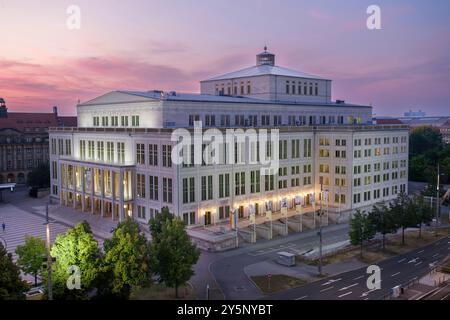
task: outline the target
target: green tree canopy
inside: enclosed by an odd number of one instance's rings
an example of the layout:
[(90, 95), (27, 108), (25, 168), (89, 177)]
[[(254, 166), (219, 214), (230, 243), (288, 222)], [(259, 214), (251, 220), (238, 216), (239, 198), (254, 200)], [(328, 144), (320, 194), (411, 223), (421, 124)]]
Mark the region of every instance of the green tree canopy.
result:
[(154, 241), (158, 241), (158, 236), (162, 233), (163, 225), (167, 220), (171, 220), (175, 217), (174, 216), (169, 210), (167, 207), (163, 207), (160, 213), (156, 214), (154, 218), (149, 220), (149, 229), (151, 233), (153, 242)]
[(398, 229), (395, 217), (393, 212), (385, 205), (375, 205), (369, 213), (369, 218), (376, 231), (382, 234), (383, 238), (382, 239), (382, 247), (384, 251), (386, 244), (386, 235), (391, 233), (395, 233)]
[(102, 294), (128, 299), (131, 291), (131, 286), (143, 286), (148, 285), (151, 279), (150, 263), (149, 258), (149, 247), (148, 242), (144, 234), (140, 232), (139, 224), (131, 219), (128, 219), (118, 225), (111, 239), (105, 240), (104, 244), (105, 254), (104, 264), (105, 272), (109, 274), (108, 279), (110, 279), (109, 283), (105, 283), (102, 289)]
[(178, 218), (164, 220), (161, 225), (162, 229), (157, 241), (151, 242), (151, 250), (152, 270), (160, 276), (161, 281), (165, 283), (167, 286), (175, 288), (176, 296), (178, 298), (178, 290), (179, 286), (184, 285), (191, 277), (194, 273), (192, 269), (193, 265), (197, 262), (201, 252), (195, 246), (186, 232), (184, 223)]
[(396, 222), (397, 228), (401, 228), (402, 232), (402, 244), (405, 244), (405, 232), (406, 228), (411, 227), (416, 227), (415, 215), (414, 211), (415, 209), (414, 205), (410, 198), (403, 191), (392, 201), (390, 205), (390, 209), (395, 218)]
[[(52, 247), (51, 254), (56, 260), (52, 267), (52, 273), (53, 295), (54, 299), (65, 299), (69, 300), (80, 299), (87, 299), (90, 292), (94, 289), (98, 275), (101, 270), (102, 255), (97, 242), (94, 238), (89, 225), (86, 220), (76, 225), (74, 229), (69, 228), (65, 235), (58, 235)], [(67, 287), (67, 281), (71, 273), (68, 272), (70, 266), (75, 266), (79, 267), (81, 275), (81, 290), (76, 289), (70, 290)], [(44, 273), (44, 278), (46, 281), (46, 274)]]
[(19, 267), (15, 264), (12, 259), (12, 255), (6, 251), (6, 249), (0, 241), (0, 300), (25, 300), (25, 293), (28, 288), (27, 284), (21, 280)]
[(375, 229), (370, 220), (367, 214), (357, 209), (353, 215), (350, 221), (350, 228), (349, 233), (350, 241), (352, 245), (361, 245), (361, 255), (362, 257), (363, 242), (372, 239), (376, 233)]
[(35, 280), (35, 285), (37, 285), (37, 277), (41, 271), (46, 253), (47, 252), (46, 247), (45, 241), (40, 238), (27, 235), (25, 239), (24, 245), (18, 245), (15, 252), (18, 256), (17, 263), (23, 272), (27, 274), (33, 275)]

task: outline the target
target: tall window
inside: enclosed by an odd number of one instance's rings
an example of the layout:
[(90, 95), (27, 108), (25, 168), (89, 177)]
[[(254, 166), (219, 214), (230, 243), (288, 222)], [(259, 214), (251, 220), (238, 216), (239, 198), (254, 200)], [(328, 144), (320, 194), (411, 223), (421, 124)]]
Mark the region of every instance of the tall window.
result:
[(81, 159), (85, 159), (86, 157), (86, 144), (84, 140), (80, 140), (80, 157)]
[(128, 116), (121, 116), (121, 126), (123, 127), (127, 127), (128, 125)]
[(170, 203), (172, 203), (172, 179), (170, 178), (165, 178), (164, 176), (163, 181), (163, 202)]
[(202, 176), (201, 179), (201, 187), (202, 197), (202, 201), (208, 200), (212, 200), (213, 198), (213, 176), (211, 175), (209, 176)]
[(172, 167), (172, 161), (171, 157), (172, 147), (171, 145), (164, 145), (162, 146), (163, 158), (163, 167)]
[(111, 126), (116, 127), (118, 126), (118, 116), (112, 116), (111, 119)]
[(311, 157), (312, 153), (311, 144), (311, 139), (304, 139), (304, 157)]
[(114, 143), (112, 142), (107, 142), (107, 162), (114, 162)]
[(190, 203), (195, 202), (195, 182), (194, 177), (189, 177), (191, 178), (183, 178), (183, 183), (182, 181), (183, 187), (183, 203)]
[(245, 172), (241, 172), (239, 173), (235, 173), (235, 194), (236, 196), (241, 195), (245, 195)]
[(97, 141), (97, 159), (103, 161), (104, 161), (104, 142), (102, 141)]
[(118, 161), (120, 164), (124, 164), (125, 162), (125, 144), (122, 142), (118, 142), (117, 145), (117, 149)]
[(69, 155), (69, 157), (72, 153), (71, 140), (65, 140), (66, 155)]
[(219, 198), (225, 198), (230, 196), (230, 174), (220, 174), (219, 177)]
[(257, 171), (252, 171), (250, 172), (251, 180), (251, 192), (252, 194), (261, 192), (260, 191), (260, 170), (255, 170)]
[(137, 144), (136, 147), (136, 158), (137, 164), (145, 165), (145, 144)]
[(154, 144), (149, 144), (149, 165), (152, 166), (158, 166), (158, 145)]
[(136, 177), (136, 188), (137, 196), (141, 198), (145, 198), (146, 196), (146, 182), (145, 175), (143, 174), (137, 174)]
[(296, 159), (300, 158), (300, 141), (299, 139), (295, 139), (291, 141), (292, 147), (292, 159)]
[(274, 175), (272, 174), (270, 175), (265, 175), (265, 191), (273, 191), (274, 189)]
[(149, 176), (149, 198), (152, 200), (157, 200), (159, 199), (158, 194), (158, 177), (156, 176)]

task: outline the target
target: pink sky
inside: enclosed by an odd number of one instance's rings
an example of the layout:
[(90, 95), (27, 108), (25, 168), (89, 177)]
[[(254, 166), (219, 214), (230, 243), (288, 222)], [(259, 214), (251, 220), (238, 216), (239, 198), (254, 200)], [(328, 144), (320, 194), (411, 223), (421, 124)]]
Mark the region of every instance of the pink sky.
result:
[[(334, 80), (333, 98), (364, 104), (372, 104), (377, 115), (398, 115), (410, 109), (423, 109), (429, 114), (450, 114), (450, 24), (448, 17), (450, 1), (377, 1), (382, 11), (382, 31), (369, 31), (366, 27), (366, 9), (373, 1), (359, 0), (340, 1), (336, 0), (303, 1), (293, 0), (250, 0), (239, 2), (217, 0), (115, 1), (76, 1), (46, 0), (40, 1), (0, 0), (0, 94), (6, 101), (10, 111), (51, 111), (52, 105), (57, 105), (62, 114), (74, 114), (77, 100), (85, 101), (108, 91), (121, 89), (140, 90), (156, 89), (199, 92), (199, 81), (210, 76), (253, 65), (256, 55), (267, 42), (269, 50), (277, 54), (277, 64), (287, 67), (323, 76)], [(69, 30), (66, 26), (67, 6), (77, 4), (81, 10), (81, 30)]]

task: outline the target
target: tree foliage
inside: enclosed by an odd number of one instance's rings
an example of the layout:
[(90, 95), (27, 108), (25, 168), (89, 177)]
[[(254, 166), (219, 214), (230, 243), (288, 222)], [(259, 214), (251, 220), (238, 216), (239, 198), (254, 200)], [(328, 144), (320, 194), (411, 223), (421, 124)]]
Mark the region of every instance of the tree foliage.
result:
[(101, 290), (103, 294), (127, 299), (130, 294), (132, 286), (144, 286), (150, 283), (151, 278), (148, 242), (144, 234), (140, 232), (139, 224), (131, 219), (127, 220), (119, 224), (115, 231), (111, 239), (105, 240), (104, 245), (105, 252), (104, 267), (105, 276), (107, 281)]
[(369, 218), (376, 231), (382, 234), (382, 247), (384, 251), (386, 244), (386, 235), (392, 233), (396, 233), (397, 229), (396, 219), (392, 211), (385, 205), (375, 205), (369, 213)]
[(193, 265), (197, 262), (200, 255), (200, 252), (192, 242), (185, 230), (185, 225), (180, 219), (176, 218), (171, 219), (169, 218), (161, 222), (161, 231), (152, 242), (151, 246), (152, 268), (160, 277), (161, 281), (165, 283), (167, 286), (175, 288), (176, 296), (178, 298), (178, 290), (179, 286), (184, 285), (191, 277), (194, 273), (192, 269)]
[(167, 207), (163, 207), (160, 213), (156, 214), (156, 216), (152, 219), (150, 219), (149, 224), (149, 229), (151, 233), (153, 241), (157, 241), (158, 237), (162, 233), (163, 225), (167, 220), (171, 220), (174, 219), (174, 215), (171, 213)]
[(7, 252), (5, 248), (0, 241), (0, 300), (25, 300), (25, 293), (28, 288), (27, 284), (21, 280), (20, 275), (20, 270), (18, 266), (13, 262), (11, 254)]
[(21, 269), (24, 273), (29, 274), (34, 276), (35, 284), (37, 286), (37, 277), (41, 271), (46, 253), (47, 251), (45, 242), (40, 238), (27, 235), (25, 239), (24, 245), (18, 245), (15, 252), (18, 256), (17, 264)]
[[(74, 229), (69, 228), (65, 235), (58, 235), (52, 247), (51, 256), (56, 259), (52, 267), (53, 298), (63, 300), (87, 299), (95, 286), (97, 278), (101, 269), (102, 255), (97, 242), (94, 238), (89, 225), (85, 220), (83, 222), (76, 225)], [(67, 287), (67, 281), (71, 273), (68, 272), (70, 266), (76, 266), (80, 268), (81, 282), (81, 290), (69, 290)], [(44, 273), (44, 278), (46, 282), (46, 274)]]
[(350, 228), (349, 233), (350, 241), (352, 245), (361, 245), (361, 256), (362, 254), (362, 250), (364, 242), (369, 240), (373, 238), (376, 232), (376, 231), (368, 215), (358, 209), (353, 215), (350, 221)]
[(42, 163), (31, 171), (28, 176), (27, 183), (30, 187), (46, 188), (50, 186), (50, 170), (49, 163)]

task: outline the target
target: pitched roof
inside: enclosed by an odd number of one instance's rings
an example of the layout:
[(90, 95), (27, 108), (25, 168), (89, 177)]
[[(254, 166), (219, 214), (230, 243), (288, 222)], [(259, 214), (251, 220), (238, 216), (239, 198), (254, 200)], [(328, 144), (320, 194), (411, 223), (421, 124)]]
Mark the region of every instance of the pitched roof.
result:
[(222, 80), (237, 78), (258, 76), (265, 75), (272, 75), (303, 78), (321, 80), (329, 80), (324, 78), (314, 75), (290, 69), (278, 66), (266, 65), (261, 65), (257, 66), (254, 66), (233, 72), (213, 77), (201, 82), (209, 81)]
[(4, 117), (0, 118), (0, 129), (4, 129), (9, 128), (17, 130), (21, 132), (29, 131), (33, 131), (37, 129), (46, 129), (50, 127), (58, 126), (58, 122), (57, 117), (54, 113), (22, 113), (8, 112), (7, 117), (3, 118)]

